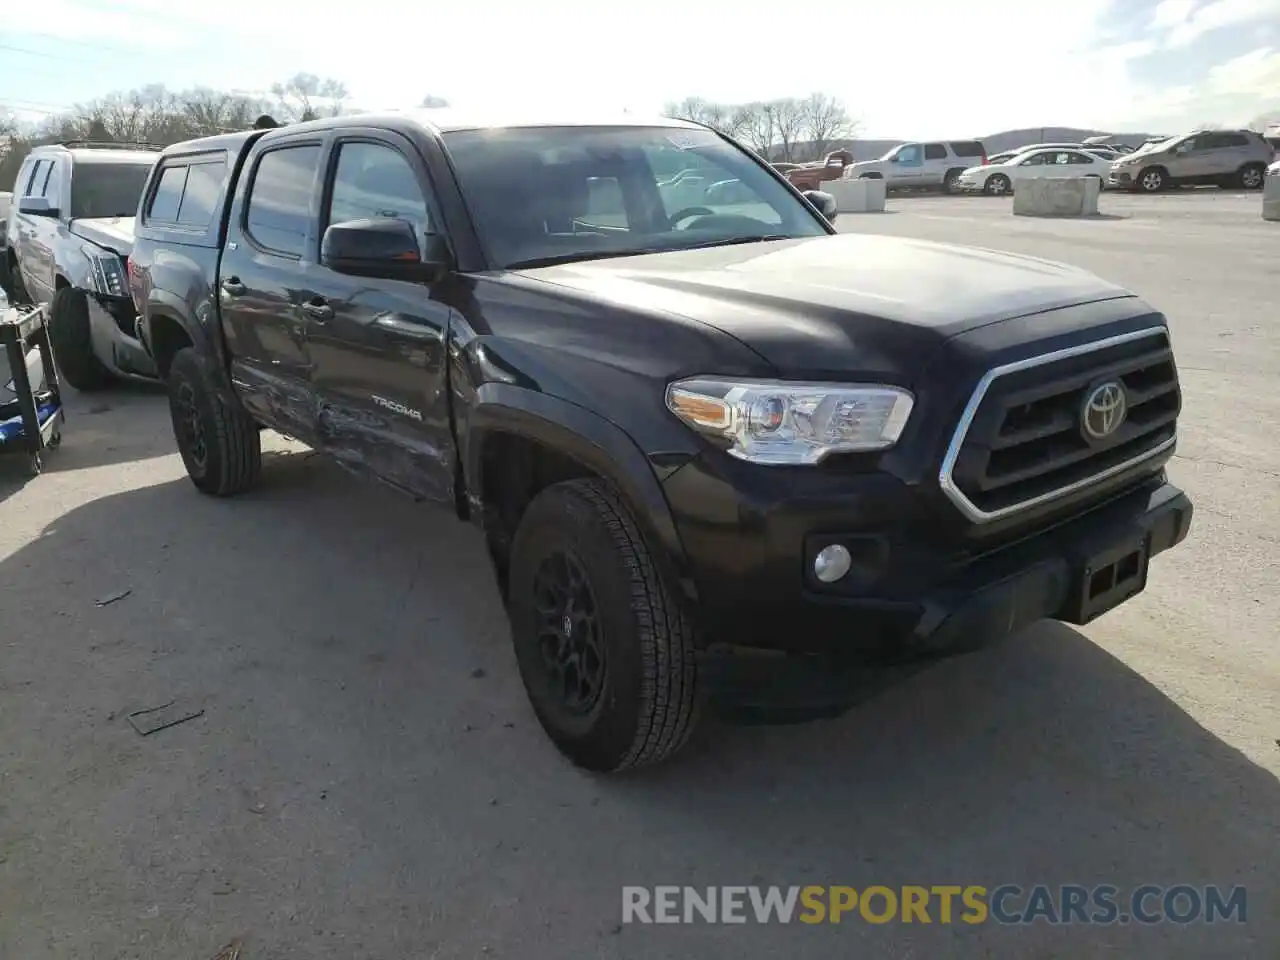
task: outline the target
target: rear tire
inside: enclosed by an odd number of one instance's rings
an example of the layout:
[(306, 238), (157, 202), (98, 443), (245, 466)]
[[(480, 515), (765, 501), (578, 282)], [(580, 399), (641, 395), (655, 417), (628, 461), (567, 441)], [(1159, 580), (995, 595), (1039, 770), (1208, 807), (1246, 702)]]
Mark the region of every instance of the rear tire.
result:
[(115, 378), (95, 353), (92, 337), (90, 316), (85, 292), (64, 286), (55, 293), (49, 309), (48, 332), (53, 354), (66, 382), (79, 391), (90, 392), (103, 389), (111, 384)]
[(240, 408), (231, 406), (217, 395), (208, 365), (192, 347), (186, 347), (178, 351), (171, 362), (167, 384), (175, 439), (191, 480), (200, 491), (215, 496), (230, 496), (250, 489), (259, 478), (261, 467), (261, 442), (256, 423)]
[(1241, 168), (1237, 175), (1237, 181), (1240, 188), (1247, 190), (1255, 190), (1260, 189), (1264, 186), (1266, 174), (1266, 168), (1260, 164), (1249, 164)]
[(677, 593), (650, 552), (632, 516), (614, 489), (599, 479), (577, 479), (549, 486), (536, 496), (521, 519), (512, 547), (508, 593), (513, 642), (521, 676), (538, 720), (554, 744), (575, 764), (592, 771), (613, 772), (663, 761), (683, 746), (695, 725), (697, 712), (697, 672), (694, 630)]
[(951, 169), (945, 174), (942, 186), (942, 192), (946, 195), (953, 195), (956, 191), (956, 184), (963, 171), (959, 169)]

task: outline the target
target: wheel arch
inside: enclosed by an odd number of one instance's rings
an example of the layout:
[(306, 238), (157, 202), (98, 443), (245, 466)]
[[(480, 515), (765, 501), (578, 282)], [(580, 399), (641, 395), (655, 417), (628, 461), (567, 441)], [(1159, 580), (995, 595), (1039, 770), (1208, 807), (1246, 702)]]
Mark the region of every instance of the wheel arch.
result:
[[(596, 476), (614, 485), (644, 533), (670, 566), (687, 599), (696, 600), (696, 594), (673, 517), (657, 475), (647, 456), (619, 426), (582, 407), (521, 386), (490, 382), (479, 387), (460, 435), (462, 474), (458, 509), (484, 530), (501, 584), (505, 592), (505, 550), (528, 500), (551, 483), (579, 476)], [(503, 504), (492, 502), (499, 491), (513, 492), (525, 501), (503, 513)], [(504, 460), (503, 455), (518, 452), (522, 458), (533, 452), (537, 460), (531, 474), (527, 461)]]

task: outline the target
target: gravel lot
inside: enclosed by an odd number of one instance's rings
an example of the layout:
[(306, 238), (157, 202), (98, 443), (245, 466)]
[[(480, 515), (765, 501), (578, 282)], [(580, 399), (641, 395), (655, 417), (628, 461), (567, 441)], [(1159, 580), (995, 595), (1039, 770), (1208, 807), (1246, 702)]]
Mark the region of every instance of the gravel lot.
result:
[[(1011, 217), (1010, 201), (974, 198), (891, 199), (887, 214), (843, 217), (840, 229), (972, 243), (1079, 263), (1148, 297), (1171, 317), (1185, 393), (1182, 441), (1170, 473), (1197, 501), (1191, 542), (1154, 562), (1148, 592), (1083, 632), (1045, 623), (994, 649), (945, 664), (888, 689), (838, 721), (771, 730), (707, 725), (675, 764), (643, 775), (605, 781), (574, 771), (545, 740), (525, 703), (480, 542), (468, 527), (345, 474), (277, 438), (262, 490), (233, 503), (201, 498), (182, 474), (160, 395), (132, 389), (72, 398), (65, 443), (35, 482), (0, 461), (0, 958), (209, 960), (234, 937), (244, 937), (243, 959), (461, 958), (1046, 957), (1273, 957), (1280, 954), (1280, 651), (1280, 445), (1278, 225), (1260, 221), (1257, 197), (1194, 191), (1154, 198), (1103, 197), (1107, 220), (1043, 221)], [(1001, 884), (1247, 884), (1247, 924), (1036, 927), (913, 925), (619, 927), (622, 884)], [(171, 701), (204, 709), (203, 717), (141, 738), (124, 714)]]

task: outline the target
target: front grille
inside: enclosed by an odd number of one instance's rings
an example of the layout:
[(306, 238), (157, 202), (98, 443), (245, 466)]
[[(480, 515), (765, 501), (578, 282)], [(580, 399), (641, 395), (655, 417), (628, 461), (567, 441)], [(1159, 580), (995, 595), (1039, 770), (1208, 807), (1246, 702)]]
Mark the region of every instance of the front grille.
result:
[[(1181, 395), (1167, 329), (1160, 327), (1034, 358), (990, 371), (975, 390), (950, 446), (939, 477), (945, 492), (971, 520), (989, 521), (1061, 496), (1121, 472), (1173, 446)], [(1083, 417), (1086, 399), (1108, 382), (1122, 384), (1127, 412), (1119, 426), (1106, 437), (1089, 436)], [(1099, 415), (1092, 423), (1097, 433), (1106, 418)]]

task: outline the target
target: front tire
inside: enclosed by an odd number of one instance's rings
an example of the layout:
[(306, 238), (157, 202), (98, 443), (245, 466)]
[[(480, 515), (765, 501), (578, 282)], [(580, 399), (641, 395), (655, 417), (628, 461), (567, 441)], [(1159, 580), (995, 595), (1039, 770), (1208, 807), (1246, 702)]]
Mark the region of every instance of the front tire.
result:
[(49, 309), (48, 332), (53, 354), (66, 382), (79, 391), (90, 392), (103, 389), (111, 384), (115, 378), (95, 353), (92, 339), (91, 324), (86, 293), (70, 287), (63, 287), (55, 292)]
[(983, 189), (986, 194), (992, 196), (1003, 196), (1008, 195), (1011, 191), (1011, 182), (1008, 177), (1002, 174), (994, 174), (985, 181)]
[(1140, 192), (1151, 194), (1160, 192), (1168, 186), (1167, 178), (1163, 170), (1159, 168), (1149, 168), (1142, 171), (1138, 176), (1135, 181)]
[(666, 760), (684, 744), (696, 723), (697, 683), (694, 631), (677, 593), (648, 548), (632, 516), (612, 487), (597, 479), (579, 479), (552, 485), (537, 495), (526, 510), (513, 541), (509, 581), (509, 608), (514, 646), (521, 676), (538, 720), (557, 747), (576, 765), (598, 772), (613, 772)]
[(186, 347), (176, 353), (170, 366), (167, 384), (175, 439), (190, 478), (199, 490), (213, 496), (228, 496), (245, 491), (256, 483), (261, 471), (261, 442), (257, 425), (242, 409), (228, 405), (216, 392), (209, 369), (194, 348)]

